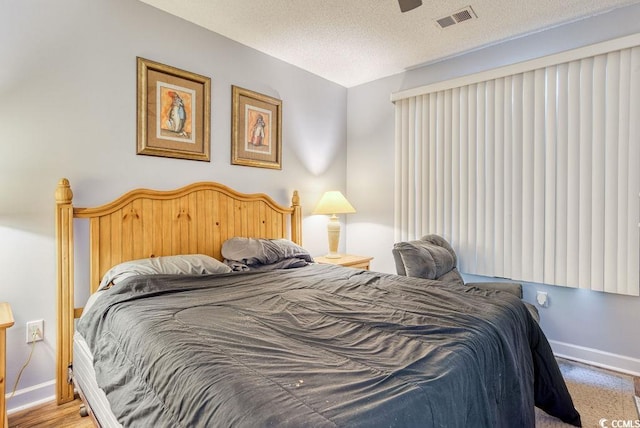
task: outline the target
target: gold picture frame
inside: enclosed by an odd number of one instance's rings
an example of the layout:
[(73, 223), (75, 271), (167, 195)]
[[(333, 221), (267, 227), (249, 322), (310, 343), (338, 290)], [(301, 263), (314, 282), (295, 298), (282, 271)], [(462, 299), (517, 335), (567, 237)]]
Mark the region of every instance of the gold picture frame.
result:
[(137, 154), (203, 161), (210, 161), (211, 86), (211, 79), (207, 77), (139, 57), (137, 57)]
[(231, 164), (282, 170), (282, 101), (278, 99), (232, 85), (232, 133)]

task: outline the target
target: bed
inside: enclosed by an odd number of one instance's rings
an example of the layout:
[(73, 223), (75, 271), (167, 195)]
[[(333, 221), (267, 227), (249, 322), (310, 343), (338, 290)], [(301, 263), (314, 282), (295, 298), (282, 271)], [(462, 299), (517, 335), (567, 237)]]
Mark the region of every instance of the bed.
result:
[[(149, 273), (128, 276), (117, 283), (108, 279), (115, 269), (142, 260), (180, 260), (197, 255), (218, 264), (227, 242), (281, 242), (304, 253), (301, 240), (302, 209), (296, 192), (289, 207), (281, 206), (265, 194), (243, 194), (216, 183), (198, 183), (173, 191), (134, 190), (101, 207), (74, 208), (69, 181), (62, 179), (56, 191), (56, 237), (58, 253), (58, 340), (57, 393), (59, 404), (74, 399), (74, 385), (100, 426), (367, 426), (449, 426), (534, 427), (534, 405), (573, 425), (581, 424), (545, 336), (519, 299), (504, 293), (457, 287), (439, 282), (330, 265), (301, 263), (284, 270), (269, 263), (237, 272), (215, 267), (197, 274)], [(74, 221), (77, 217), (89, 219), (90, 309), (74, 308)]]

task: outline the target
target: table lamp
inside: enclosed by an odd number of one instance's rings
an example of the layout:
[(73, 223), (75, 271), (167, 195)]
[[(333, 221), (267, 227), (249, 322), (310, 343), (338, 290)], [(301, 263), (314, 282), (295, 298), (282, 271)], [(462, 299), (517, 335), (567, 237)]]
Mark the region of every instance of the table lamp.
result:
[(320, 214), (331, 215), (327, 227), (328, 231), (329, 249), (329, 253), (325, 256), (328, 258), (339, 258), (342, 256), (337, 252), (340, 234), (340, 225), (336, 214), (356, 213), (354, 208), (347, 200), (340, 191), (328, 191), (324, 193), (312, 214)]

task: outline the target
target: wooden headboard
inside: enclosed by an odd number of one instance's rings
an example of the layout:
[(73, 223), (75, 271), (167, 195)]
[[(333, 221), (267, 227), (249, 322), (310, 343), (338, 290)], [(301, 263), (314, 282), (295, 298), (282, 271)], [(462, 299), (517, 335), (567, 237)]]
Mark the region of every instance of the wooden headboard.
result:
[(227, 239), (235, 236), (273, 239), (286, 238), (302, 245), (302, 212), (297, 191), (293, 194), (291, 207), (281, 206), (266, 194), (243, 194), (219, 183), (207, 182), (194, 183), (176, 190), (162, 191), (143, 189), (133, 190), (102, 206), (90, 208), (73, 207), (73, 194), (68, 180), (63, 178), (59, 181), (56, 191), (57, 303), (58, 314), (57, 357), (57, 402), (61, 404), (74, 399), (73, 385), (67, 383), (68, 368), (72, 361), (72, 341), (74, 329), (74, 319), (80, 316), (83, 308), (74, 308), (74, 218), (84, 218), (89, 220), (89, 285), (91, 293), (95, 292), (103, 275), (113, 266), (124, 261), (152, 257), (183, 254), (205, 254), (221, 260), (221, 245)]

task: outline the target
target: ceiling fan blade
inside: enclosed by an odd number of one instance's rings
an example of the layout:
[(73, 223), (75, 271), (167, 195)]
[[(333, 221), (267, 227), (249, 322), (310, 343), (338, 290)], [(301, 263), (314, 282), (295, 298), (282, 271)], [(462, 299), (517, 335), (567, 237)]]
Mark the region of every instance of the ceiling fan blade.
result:
[(406, 12), (416, 8), (422, 5), (422, 0), (398, 0), (401, 12)]

